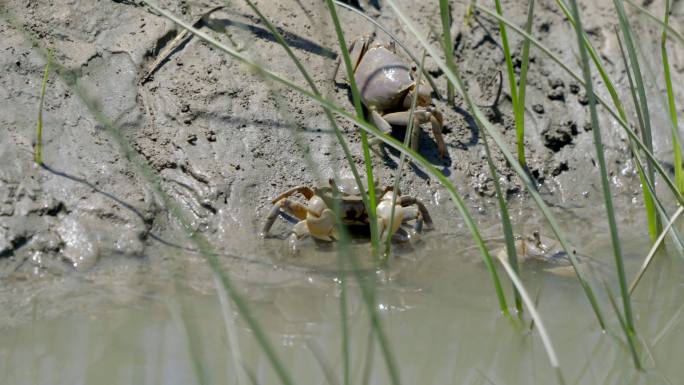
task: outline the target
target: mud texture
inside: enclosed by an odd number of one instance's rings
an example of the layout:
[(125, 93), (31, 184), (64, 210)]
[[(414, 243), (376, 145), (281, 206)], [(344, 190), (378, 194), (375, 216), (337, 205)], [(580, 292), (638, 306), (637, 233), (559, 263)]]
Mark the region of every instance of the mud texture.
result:
[[(221, 254), (221, 262), (240, 279), (269, 282), (274, 265), (289, 263), (281, 243), (289, 225), (280, 222), (274, 229), (277, 239), (262, 240), (256, 235), (273, 196), (295, 185), (319, 183), (336, 174), (351, 174), (322, 109), (296, 92), (268, 83), (236, 61), (193, 36), (186, 40), (150, 70), (181, 30), (137, 1), (49, 1), (5, 0), (0, 7), (0, 74), (0, 303), (8, 320), (22, 318), (31, 310), (24, 306), (36, 292), (74, 293), (85, 289), (67, 277), (118, 282), (168, 278), (168, 266), (182, 266), (188, 276), (206, 277), (206, 269), (175, 217), (165, 207), (144, 169), (152, 170), (152, 177), (181, 208), (195, 230), (204, 234)], [(584, 218), (595, 217), (602, 202), (586, 95), (576, 82), (543, 53), (533, 48), (527, 86), (526, 141), (528, 165), (548, 203)], [(492, 179), (486, 164), (482, 136), (459, 97), (454, 108), (435, 100), (444, 117), (449, 159), (439, 159), (436, 144), (428, 128), (421, 136), (420, 152), (449, 178), (463, 194), (477, 221), (486, 229), (499, 222)], [(335, 34), (322, 1), (277, 0), (256, 2), (286, 38), (321, 90), (352, 112), (347, 86), (330, 81), (338, 53)], [(160, 5), (227, 44), (234, 44), (264, 65), (300, 84), (305, 84), (294, 65), (247, 6), (239, 1), (210, 13), (221, 1), (160, 1)], [(457, 3), (453, 10), (454, 49), (459, 70), (479, 104), (490, 104), (495, 98), (499, 71), (506, 71), (496, 23), (481, 14), (464, 24), (465, 7)], [(650, 92), (656, 155), (671, 165), (670, 130), (664, 101), (659, 50), (660, 27), (629, 9), (643, 52), (642, 63)], [(601, 122), (608, 166), (618, 209), (629, 217), (640, 204), (640, 188), (624, 132), (601, 110)], [(631, 100), (614, 32), (615, 18), (611, 2), (582, 1), (584, 24), (625, 101)], [(401, 190), (422, 199), (433, 211), (438, 233), (467, 233), (455, 208), (436, 181), (414, 166), (402, 171)], [(552, 0), (537, 2), (533, 34), (579, 72), (574, 32)], [(32, 149), (41, 79), (48, 49), (62, 68), (50, 76), (45, 99), (44, 168), (34, 165)], [(522, 207), (516, 224), (536, 216), (520, 182), (497, 149), (494, 154), (500, 179), (512, 203)], [(506, 76), (499, 105), (485, 111), (514, 150), (515, 131)], [(373, 7), (362, 2), (365, 11), (391, 30), (417, 54), (420, 48), (388, 6)], [(402, 8), (424, 29), (440, 25), (437, 4), (405, 1)], [(341, 8), (339, 12), (348, 38), (375, 31), (373, 25)], [(385, 183), (392, 183), (399, 156), (390, 150), (384, 158), (376, 157), (375, 169)], [(670, 51), (674, 85), (684, 83), (684, 49), (673, 43)], [(338, 121), (359, 165), (363, 165), (359, 134), (348, 121)], [(505, 1), (506, 16), (523, 25), (528, 7)], [(429, 58), (425, 65), (445, 95), (446, 78)], [(680, 1), (673, 12), (672, 25), (684, 25), (684, 10)], [(116, 136), (93, 111), (93, 107), (113, 123)], [(511, 32), (513, 52), (520, 52), (521, 40)], [(659, 2), (646, 5), (657, 15), (663, 14)], [(128, 156), (117, 135), (135, 150)], [(234, 261), (248, 257), (258, 264), (239, 264)], [(679, 106), (684, 106), (682, 88), (677, 87)], [(394, 132), (401, 139), (401, 127)]]

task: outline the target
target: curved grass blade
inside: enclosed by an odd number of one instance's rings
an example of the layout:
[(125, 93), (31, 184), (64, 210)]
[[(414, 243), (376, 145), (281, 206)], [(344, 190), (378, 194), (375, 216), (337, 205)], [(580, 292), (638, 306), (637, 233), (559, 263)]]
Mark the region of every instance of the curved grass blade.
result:
[(681, 214), (684, 212), (684, 207), (680, 206), (679, 208), (672, 217), (667, 223), (664, 229), (655, 241), (641, 266), (637, 274), (634, 279), (630, 285), (629, 290), (629, 294), (632, 295), (636, 287), (640, 281), (644, 274), (646, 270), (652, 261), (657, 251), (664, 240), (665, 236)]
[(387, 1), (401, 20), (428, 52), (454, 85), (456, 89), (464, 98), (475, 118), (493, 139), (509, 163), (524, 183), (533, 199), (542, 212), (559, 242), (568, 255), (577, 275), (579, 281), (584, 290), (602, 329), (606, 328), (605, 323), (593, 290), (582, 272), (578, 267), (578, 262), (567, 243), (564, 236), (553, 215), (537, 190), (533, 182), (522, 167), (511, 154), (504, 141), (479, 108), (475, 105), (467, 92), (460, 77), (449, 69), (444, 62), (440, 60), (436, 50), (421, 36), (414, 23), (410, 21), (396, 4), (394, 0)]
[(379, 130), (364, 120), (359, 120), (355, 114), (351, 114), (327, 99), (311, 92), (291, 81), (265, 68), (259, 67), (256, 63), (237, 51), (219, 42), (215, 39), (185, 22), (154, 4), (148, 0), (144, 0), (147, 4), (165, 17), (185, 28), (211, 45), (237, 59), (264, 77), (281, 84), (299, 93), (320, 105), (330, 109), (334, 113), (354, 123), (366, 132), (374, 135), (387, 145), (401, 152), (405, 153), (408, 158), (423, 167), (426, 172), (438, 180), (445, 188), (453, 200), (480, 251), (492, 277), (502, 313), (508, 317), (508, 311), (498, 275), (488, 250), (462, 198), (456, 189), (444, 175), (428, 161), (416, 152), (404, 146), (394, 138)]
[(535, 305), (524, 286), (520, 280), (517, 274), (511, 266), (506, 258), (500, 257), (499, 260), (504, 267), (511, 280), (519, 292), (530, 313), (537, 331), (538, 331), (548, 358), (552, 367), (556, 372), (558, 383), (564, 384), (563, 376), (560, 368), (560, 364), (542, 319), (536, 309)]

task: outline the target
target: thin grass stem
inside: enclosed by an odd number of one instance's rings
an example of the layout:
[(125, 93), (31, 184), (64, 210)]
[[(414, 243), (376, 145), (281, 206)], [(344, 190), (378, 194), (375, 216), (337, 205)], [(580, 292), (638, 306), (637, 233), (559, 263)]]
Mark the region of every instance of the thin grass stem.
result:
[(41, 83), (41, 91), (39, 99), (38, 116), (37, 120), (36, 135), (36, 141), (34, 147), (34, 163), (41, 165), (43, 164), (42, 155), (42, 148), (43, 142), (42, 138), (43, 124), (43, 115), (44, 97), (46, 92), (46, 88), (49, 76), (50, 66), (52, 59), (51, 54), (49, 54), (47, 60)]
[[(494, 165), (492, 155), (486, 138), (486, 134), (482, 133), (482, 140), (485, 148), (487, 161), (494, 184), (499, 207), (508, 258), (509, 263), (515, 273), (519, 273), (517, 254), (511, 221), (505, 197), (500, 185), (498, 174)], [(523, 314), (523, 309), (521, 296), (515, 284), (513, 287), (516, 310), (520, 319)]]
[[(521, 68), (519, 80), (517, 104), (514, 107), (514, 113), (518, 150), (518, 157), (521, 165), (526, 166), (525, 147), (525, 102), (527, 78), (527, 74), (529, 66), (529, 57), (530, 41), (526, 39), (523, 42), (521, 61)], [(525, 31), (530, 35), (533, 21), (534, 9), (534, 0), (529, 0), (527, 19), (525, 27)]]
[(657, 251), (664, 240), (665, 236), (684, 210), (684, 207), (680, 206), (679, 208), (672, 217), (667, 223), (664, 229), (653, 244), (645, 259), (631, 284), (629, 288), (629, 294), (632, 295), (637, 286), (644, 274), (647, 269), (651, 263)]
[(665, 11), (661, 41), (661, 53), (664, 75), (666, 86), (668, 103), (668, 107), (670, 115), (672, 134), (673, 160), (675, 172), (675, 180), (680, 192), (684, 192), (684, 172), (682, 164), (682, 156), (681, 143), (678, 130), (678, 121), (677, 112), (674, 94), (671, 77), (667, 46), (667, 26), (669, 25), (670, 5), (670, 0), (665, 0)]
[[(449, 4), (449, 0), (439, 0), (440, 10), (440, 16), (442, 24), (442, 38), (446, 64), (453, 68), (454, 63), (453, 47), (450, 30), (451, 24), (451, 9)], [(447, 82), (447, 101), (449, 105), (454, 106), (454, 89), (451, 83)]]
[(636, 345), (634, 339), (634, 335), (627, 324), (618, 307), (616, 300), (612, 291), (608, 285), (607, 282), (603, 281), (605, 289), (608, 295), (609, 300), (612, 307), (618, 318), (619, 324), (626, 337), (627, 343), (632, 356), (635, 367), (637, 370), (641, 370), (641, 363), (639, 359), (639, 356), (636, 350)]
[[(638, 108), (641, 109), (644, 126), (641, 134), (646, 147), (651, 153), (653, 152), (651, 123), (647, 97), (645, 91), (645, 86), (641, 74), (641, 68), (636, 53), (636, 49), (629, 22), (626, 16), (622, 2), (622, 0), (614, 0), (614, 4), (617, 11), (620, 28), (624, 37), (628, 55), (639, 98), (639, 104)], [(646, 177), (653, 184), (655, 180), (655, 168), (653, 160), (647, 158), (647, 170)], [(661, 225), (656, 215), (648, 218), (655, 218), (651, 231), (651, 236), (653, 241), (661, 229)], [(627, 316), (627, 324), (631, 325), (632, 323), (629, 316)], [(651, 199), (657, 199), (657, 195), (653, 195)]]
[[(649, 229), (653, 240), (657, 237), (655, 220), (651, 218), (656, 210), (662, 221), (670, 221), (660, 200), (648, 199), (644, 199), (644, 203), (647, 214)], [(647, 177), (644, 171), (643, 163), (634, 144), (634, 140), (630, 140), (629, 144), (635, 159), (638, 173), (644, 195), (645, 198), (653, 196), (655, 190), (653, 185)], [(643, 130), (643, 122), (641, 110), (638, 107), (638, 100), (630, 71), (626, 71), (630, 92), (634, 105), (639, 125)], [(671, 234), (676, 246), (679, 251), (684, 250), (684, 242), (675, 227), (671, 229)], [(628, 60), (618, 31), (616, 28), (616, 37), (625, 68), (629, 67)]]
[[(360, 131), (367, 180), (368, 192), (361, 188), (362, 196), (367, 194), (368, 200), (367, 208), (370, 225), (372, 247), (374, 257), (377, 258), (379, 251), (379, 235), (377, 225), (377, 215), (376, 210), (377, 204), (376, 200), (375, 181), (373, 175), (373, 167), (367, 134), (364, 130)], [(344, 34), (341, 27), (334, 4), (332, 0), (326, 0), (338, 39), (338, 43), (343, 56), (345, 67), (347, 71), (347, 78), (351, 89), (353, 102), (358, 120), (365, 120), (362, 105), (361, 97), (354, 76), (354, 66), (351, 62)]]
[[(575, 28), (581, 60), (581, 64), (589, 105), (594, 142), (601, 180), (605, 207), (609, 225), (613, 252), (615, 260), (618, 278), (623, 298), (623, 305), (629, 338), (633, 338), (634, 333), (634, 326), (630, 300), (625, 277), (624, 265), (620, 242), (606, 167), (604, 154), (604, 150), (596, 105), (597, 105), (593, 88), (593, 83), (589, 61), (589, 56), (584, 41), (582, 24), (576, 0), (570, 0), (573, 17), (575, 21)], [(639, 359), (635, 357), (637, 363)]]
[(536, 309), (535, 305), (524, 286), (520, 280), (518, 275), (511, 266), (506, 258), (500, 257), (499, 260), (503, 266), (509, 277), (517, 289), (529, 311), (531, 316), (535, 323), (536, 329), (538, 331), (551, 365), (556, 371), (559, 377), (560, 383), (564, 383), (562, 374), (560, 370), (560, 364), (554, 349), (550, 338), (543, 321)]
[[(388, 228), (390, 232), (394, 225), (395, 216), (396, 200), (398, 196), (400, 181), (404, 165), (405, 165), (406, 155), (402, 152), (400, 155), (400, 161), (396, 173), (393, 188), (392, 204), (390, 214), (390, 220)], [(417, 104), (418, 92), (415, 92), (412, 97), (409, 113), (409, 117), (403, 144), (405, 147), (409, 147), (413, 132), (415, 123), (413, 117), (415, 109)], [(417, 75), (416, 84), (420, 84), (422, 75), (422, 71), (426, 54), (424, 51), (420, 64), (420, 68)], [(389, 234), (386, 240), (384, 257), (386, 260), (389, 256), (392, 234)]]

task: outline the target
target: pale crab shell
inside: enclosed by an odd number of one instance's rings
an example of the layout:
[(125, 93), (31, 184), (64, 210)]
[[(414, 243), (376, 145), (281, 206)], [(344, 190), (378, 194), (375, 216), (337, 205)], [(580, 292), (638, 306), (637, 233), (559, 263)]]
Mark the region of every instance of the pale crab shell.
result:
[(402, 105), (407, 90), (414, 84), (409, 67), (399, 56), (382, 46), (376, 46), (371, 48), (363, 55), (355, 73), (355, 80), (358, 86), (362, 101), (366, 106), (379, 112), (390, 110)]

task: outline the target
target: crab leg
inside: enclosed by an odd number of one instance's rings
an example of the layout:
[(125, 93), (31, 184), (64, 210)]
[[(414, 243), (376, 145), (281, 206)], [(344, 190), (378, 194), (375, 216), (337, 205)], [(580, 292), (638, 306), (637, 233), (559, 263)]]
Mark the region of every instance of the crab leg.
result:
[(303, 204), (286, 198), (282, 198), (276, 202), (266, 217), (266, 221), (262, 229), (261, 234), (263, 236), (267, 235), (279, 214), (283, 211), (296, 217), (301, 220), (305, 220), (307, 218), (308, 208)]
[[(354, 70), (355, 71), (359, 63), (362, 56), (368, 49), (369, 44), (371, 39), (370, 35), (362, 35), (357, 37), (350, 43), (348, 47), (348, 51), (350, 56), (350, 60)], [(333, 75), (333, 81), (335, 81), (342, 60), (341, 56), (337, 59)]]
[(302, 194), (308, 200), (315, 195), (314, 191), (310, 188), (304, 185), (300, 185), (292, 188), (283, 192), (273, 199), (271, 203), (275, 204), (279, 201), (292, 195), (298, 192)]
[(419, 208), (415, 207), (397, 207), (396, 209), (403, 211), (403, 219), (402, 224), (415, 219), (415, 223), (413, 227), (414, 232), (418, 234), (422, 233), (423, 227), (423, 216)]
[[(413, 134), (411, 140), (411, 148), (416, 151), (418, 150), (418, 139), (420, 131), (418, 125), (429, 122), (432, 124), (432, 129), (438, 148), (440, 157), (445, 158), (448, 154), (442, 134), (442, 114), (429, 108), (429, 109), (420, 108), (415, 110), (413, 115), (414, 121), (414, 125)], [(383, 115), (381, 118), (387, 123), (391, 125), (396, 125), (407, 126), (409, 121), (410, 111), (402, 111)]]
[(404, 207), (411, 206), (415, 205), (420, 213), (423, 219), (429, 228), (433, 227), (433, 222), (430, 215), (425, 206), (421, 201), (416, 198), (412, 196), (400, 196), (397, 200), (398, 204)]
[(449, 155), (442, 135), (443, 121), (442, 114), (437, 111), (432, 111), (430, 114), (429, 119), (431, 123), (433, 135), (434, 135), (438, 148), (440, 157), (445, 158)]

